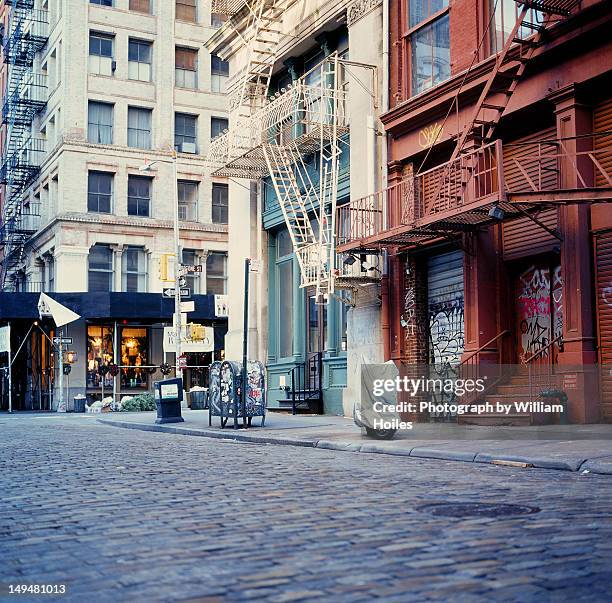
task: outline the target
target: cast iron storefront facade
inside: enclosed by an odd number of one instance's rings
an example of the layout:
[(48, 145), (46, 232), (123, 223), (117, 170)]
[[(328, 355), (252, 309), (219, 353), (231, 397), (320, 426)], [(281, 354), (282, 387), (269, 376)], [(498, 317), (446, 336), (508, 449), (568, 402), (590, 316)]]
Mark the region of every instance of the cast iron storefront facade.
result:
[[(63, 328), (63, 335), (72, 339), (69, 350), (75, 354), (75, 361), (64, 380), (65, 394), (69, 399), (78, 394), (85, 394), (90, 401), (109, 395), (124, 396), (152, 390), (153, 381), (163, 378), (158, 366), (165, 362), (174, 364), (174, 354), (163, 354), (163, 329), (171, 324), (174, 302), (157, 294), (125, 293), (59, 293), (50, 295), (83, 318)], [(27, 293), (0, 293), (0, 323), (11, 323), (12, 349), (16, 351), (23, 342), (23, 348), (13, 364), (13, 405), (15, 410), (51, 410), (57, 395), (59, 362), (48, 340), (58, 333), (51, 320), (46, 318), (39, 319), (37, 305), (39, 295)], [(224, 337), (227, 330), (227, 319), (215, 317), (214, 295), (194, 295), (195, 312), (189, 314), (189, 321), (214, 328), (214, 351), (187, 354), (188, 365), (195, 367), (185, 371), (185, 382), (187, 390), (194, 385), (206, 385), (206, 366), (214, 359), (224, 359)], [(107, 367), (112, 364), (123, 367), (116, 376), (100, 371), (101, 364)], [(3, 381), (2, 410), (7, 408), (7, 384)]]

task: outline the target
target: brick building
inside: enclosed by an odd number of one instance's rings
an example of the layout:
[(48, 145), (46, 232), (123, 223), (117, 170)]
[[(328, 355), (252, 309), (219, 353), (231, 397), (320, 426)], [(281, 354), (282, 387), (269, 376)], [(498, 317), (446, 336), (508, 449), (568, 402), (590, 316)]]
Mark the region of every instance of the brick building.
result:
[[(375, 252), (387, 257), (388, 270), (381, 283), (383, 337), (386, 358), (406, 363), (425, 362), (477, 369), (484, 363), (515, 365), (515, 372), (490, 383), (486, 398), (511, 400), (539, 394), (545, 386), (564, 389), (569, 398), (569, 419), (578, 424), (612, 419), (612, 382), (606, 369), (600, 379), (593, 379), (590, 370), (612, 363), (612, 217), (609, 202), (612, 197), (612, 46), (609, 35), (612, 18), (608, 2), (551, 0), (521, 4), (513, 0), (389, 1), (390, 64), (389, 81), (390, 109), (381, 117), (388, 136), (388, 175), (390, 187), (340, 208), (339, 250), (346, 253)], [(496, 423), (498, 416), (463, 418), (464, 421)], [(538, 417), (518, 414), (511, 422), (535, 423)], [(535, 375), (546, 374), (546, 382), (535, 382)]]

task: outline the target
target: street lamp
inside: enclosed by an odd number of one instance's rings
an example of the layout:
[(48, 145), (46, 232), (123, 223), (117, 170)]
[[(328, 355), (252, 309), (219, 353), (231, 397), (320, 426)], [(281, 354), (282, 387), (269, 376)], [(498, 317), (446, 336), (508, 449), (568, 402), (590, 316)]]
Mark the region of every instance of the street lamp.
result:
[(181, 354), (181, 342), (182, 336), (181, 313), (180, 276), (179, 268), (182, 262), (179, 229), (179, 210), (178, 187), (177, 162), (177, 153), (173, 151), (172, 160), (155, 160), (143, 166), (139, 167), (139, 171), (144, 172), (149, 172), (154, 164), (159, 163), (171, 163), (173, 166), (173, 172), (174, 180), (173, 185), (174, 233), (175, 261), (175, 279), (174, 287), (176, 331), (175, 338), (176, 376), (182, 379), (182, 370), (179, 366)]

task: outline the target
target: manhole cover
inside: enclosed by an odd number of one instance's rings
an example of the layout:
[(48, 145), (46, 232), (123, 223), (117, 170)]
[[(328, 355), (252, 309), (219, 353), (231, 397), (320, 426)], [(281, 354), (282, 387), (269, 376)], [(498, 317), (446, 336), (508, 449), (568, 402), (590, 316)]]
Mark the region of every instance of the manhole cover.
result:
[(418, 507), (417, 510), (428, 512), (436, 516), (459, 517), (494, 517), (520, 515), (525, 515), (539, 512), (540, 508), (533, 506), (510, 504), (497, 504), (470, 502), (456, 503), (444, 502), (442, 503), (432, 503)]

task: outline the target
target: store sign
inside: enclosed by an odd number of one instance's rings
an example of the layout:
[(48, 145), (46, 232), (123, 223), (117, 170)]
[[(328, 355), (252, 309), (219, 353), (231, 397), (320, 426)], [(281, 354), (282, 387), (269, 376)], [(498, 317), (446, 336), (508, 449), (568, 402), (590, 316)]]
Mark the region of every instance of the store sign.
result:
[(0, 352), (10, 352), (10, 326), (0, 327)]
[[(181, 352), (185, 353), (204, 352), (210, 352), (214, 351), (214, 329), (211, 327), (204, 327), (204, 338), (201, 340), (194, 340), (184, 334), (181, 341)], [(173, 353), (176, 349), (176, 335), (174, 327), (164, 327), (163, 349), (165, 353)]]

